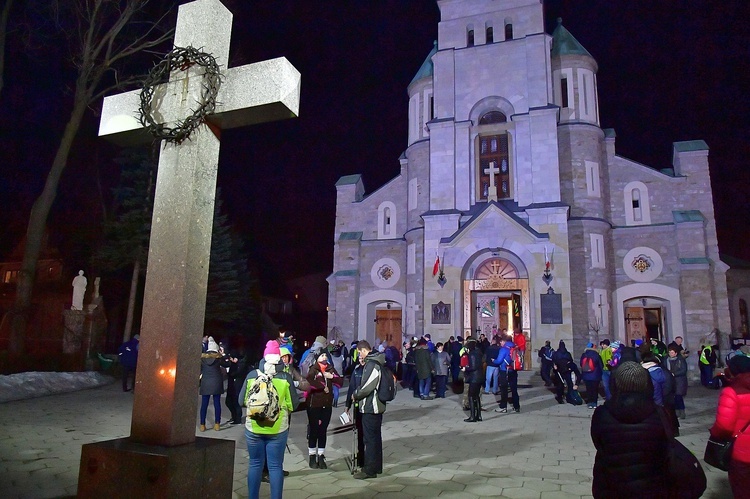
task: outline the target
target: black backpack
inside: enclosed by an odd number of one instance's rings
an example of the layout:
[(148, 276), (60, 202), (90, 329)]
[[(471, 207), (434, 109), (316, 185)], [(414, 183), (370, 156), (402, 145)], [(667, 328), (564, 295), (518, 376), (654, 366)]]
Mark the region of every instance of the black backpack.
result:
[(381, 368), (381, 373), (379, 383), (377, 389), (377, 396), (381, 403), (386, 403), (394, 400), (396, 392), (396, 386), (393, 372), (386, 366), (384, 364)]

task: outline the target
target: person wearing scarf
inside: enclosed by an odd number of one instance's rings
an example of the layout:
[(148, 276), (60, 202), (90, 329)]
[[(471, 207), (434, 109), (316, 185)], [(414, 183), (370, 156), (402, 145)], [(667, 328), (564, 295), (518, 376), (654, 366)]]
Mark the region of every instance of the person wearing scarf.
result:
[(309, 424), (308, 449), (310, 468), (326, 469), (325, 452), (327, 428), (330, 422), (334, 400), (333, 390), (335, 385), (340, 388), (344, 380), (329, 361), (327, 350), (321, 348), (309, 354), (315, 356), (315, 361), (310, 368), (307, 377), (310, 386), (310, 390), (307, 400), (307, 412)]

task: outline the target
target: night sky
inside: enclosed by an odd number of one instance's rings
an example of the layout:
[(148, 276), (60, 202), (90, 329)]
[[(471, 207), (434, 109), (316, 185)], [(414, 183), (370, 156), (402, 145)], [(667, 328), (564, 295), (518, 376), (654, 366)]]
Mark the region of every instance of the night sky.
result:
[[(248, 237), (256, 258), (272, 276), (281, 278), (331, 270), (336, 180), (343, 175), (362, 172), (367, 192), (371, 192), (399, 173), (398, 159), (407, 146), (407, 87), (436, 40), (439, 11), (434, 0), (262, 2), (243, 0), (224, 0), (235, 15), (230, 67), (285, 55), (302, 74), (301, 111), (297, 119), (223, 132), (218, 180), (227, 213), (236, 231)], [(750, 109), (750, 2), (617, 2), (545, 1), (546, 30), (550, 34), (559, 15), (566, 27), (597, 60), (601, 127), (616, 129), (618, 154), (658, 169), (671, 166), (672, 141), (703, 139), (708, 143), (721, 251), (750, 260), (747, 188), (750, 184), (748, 113)], [(23, 234), (31, 204), (40, 191), (69, 110), (71, 73), (62, 48), (24, 47), (19, 36), (7, 47), (6, 85), (0, 98), (0, 239), (0, 256), (7, 254)], [(103, 211), (109, 205), (110, 189), (117, 184), (117, 171), (110, 160), (117, 148), (96, 137), (98, 119), (95, 108), (79, 135), (50, 218), (52, 240), (72, 266), (86, 268), (88, 253), (99, 232)], [(146, 73), (157, 56), (139, 70)]]

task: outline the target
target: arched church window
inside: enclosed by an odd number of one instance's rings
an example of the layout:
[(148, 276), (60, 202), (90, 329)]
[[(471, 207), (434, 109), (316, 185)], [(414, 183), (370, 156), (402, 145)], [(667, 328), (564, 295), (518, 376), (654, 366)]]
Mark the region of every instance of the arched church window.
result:
[(480, 125), (498, 123), (504, 123), (508, 120), (505, 114), (499, 111), (492, 111), (485, 114), (480, 118), (479, 123)]
[(750, 330), (750, 325), (748, 319), (748, 308), (747, 303), (744, 299), (740, 299), (739, 302), (740, 327), (740, 331), (743, 337), (747, 337)]
[(510, 184), (510, 174), (509, 141), (507, 132), (499, 134), (479, 136), (479, 166), (477, 187), (478, 191), (477, 196), (480, 201), (485, 201), (493, 199), (505, 199), (511, 197)]
[(494, 38), (493, 27), (491, 26), (487, 26), (486, 29), (486, 44), (490, 44), (494, 42)]
[(474, 273), (474, 279), (480, 280), (484, 280), (492, 278), (515, 279), (519, 278), (518, 272), (515, 266), (507, 260), (500, 258), (491, 258), (480, 265)]
[(636, 189), (632, 189), (631, 193), (633, 216), (634, 221), (642, 221), (642, 212), (640, 202), (640, 190)]
[(474, 46), (474, 30), (470, 28), (467, 32), (467, 47), (471, 47)]
[(506, 21), (505, 28), (505, 40), (512, 40), (513, 38), (513, 26), (511, 22)]
[(378, 209), (378, 238), (391, 238), (395, 236), (396, 208), (394, 202), (386, 201), (381, 203)]

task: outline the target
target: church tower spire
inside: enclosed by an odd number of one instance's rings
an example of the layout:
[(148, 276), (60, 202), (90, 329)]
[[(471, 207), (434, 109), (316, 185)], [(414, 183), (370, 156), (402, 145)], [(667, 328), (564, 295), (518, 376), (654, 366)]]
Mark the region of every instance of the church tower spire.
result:
[(593, 57), (562, 24), (562, 18), (557, 18), (558, 25), (552, 35), (551, 63), (553, 72), (554, 94), (554, 103), (560, 107), (560, 123), (577, 122), (589, 123), (599, 126), (598, 94), (596, 80), (598, 65)]

